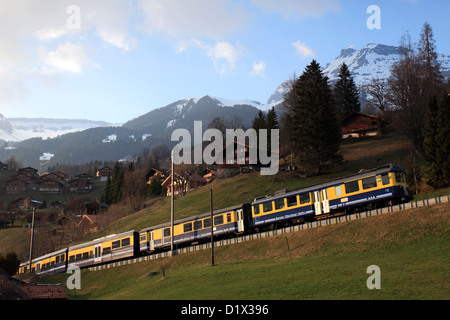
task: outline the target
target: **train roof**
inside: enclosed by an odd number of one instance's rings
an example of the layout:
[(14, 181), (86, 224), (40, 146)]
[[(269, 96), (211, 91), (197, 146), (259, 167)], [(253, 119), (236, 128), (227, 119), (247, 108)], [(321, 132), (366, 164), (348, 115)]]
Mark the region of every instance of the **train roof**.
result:
[(74, 250), (93, 245), (100, 243), (101, 243), (107, 240), (111, 240), (116, 238), (120, 238), (129, 235), (133, 235), (135, 231), (133, 230), (125, 232), (118, 234), (114, 234), (110, 235), (100, 238), (84, 243), (68, 247), (69, 251)]
[[(210, 216), (210, 212), (206, 213), (204, 213), (199, 215), (181, 219), (174, 221), (174, 225), (179, 224), (185, 223), (189, 221), (193, 221), (199, 219), (205, 218)], [(241, 208), (245, 205), (243, 204), (239, 204), (241, 205), (237, 205), (221, 209), (215, 210), (213, 211), (213, 215), (217, 215), (218, 214), (236, 210)], [(154, 226), (145, 228), (139, 231), (142, 232), (158, 229), (171, 226), (171, 222), (168, 222)]]
[(280, 198), (284, 198), (292, 195), (296, 195), (300, 193), (307, 193), (318, 190), (341, 184), (346, 182), (371, 176), (381, 174), (388, 172), (403, 172), (403, 168), (397, 165), (393, 164), (389, 164), (373, 169), (369, 170), (365, 170), (359, 173), (337, 178), (329, 181), (309, 186), (291, 191), (282, 194), (271, 196), (265, 196), (257, 198), (251, 204), (258, 204), (263, 203), (268, 201), (272, 201)]

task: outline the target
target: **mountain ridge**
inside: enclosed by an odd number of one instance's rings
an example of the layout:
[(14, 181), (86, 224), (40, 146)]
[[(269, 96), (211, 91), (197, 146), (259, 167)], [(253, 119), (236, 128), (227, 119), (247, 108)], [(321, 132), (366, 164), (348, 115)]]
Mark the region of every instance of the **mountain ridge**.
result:
[[(194, 121), (203, 121), (203, 130), (207, 129), (209, 123), (216, 117), (220, 117), (232, 124), (238, 116), (240, 123), (249, 128), (252, 121), (260, 110), (266, 111), (275, 106), (278, 114), (284, 100), (284, 95), (290, 88), (290, 80), (286, 80), (280, 84), (268, 99), (266, 104), (248, 99), (235, 100), (207, 95), (200, 97), (179, 100), (162, 107), (154, 109), (121, 125), (84, 120), (88, 128), (77, 130), (73, 124), (76, 120), (53, 119), (53, 124), (42, 125), (38, 124), (32, 125), (33, 121), (46, 119), (33, 119), (19, 118), (7, 119), (0, 114), (0, 161), (4, 161), (12, 156), (28, 165), (35, 166), (40, 156), (45, 153), (53, 154), (52, 162), (69, 163), (75, 163), (88, 162), (94, 160), (118, 160), (138, 154), (145, 148), (150, 149), (160, 144), (169, 144), (172, 131), (178, 128), (188, 129), (192, 134)], [(323, 69), (324, 75), (328, 77), (332, 85), (337, 79), (341, 65), (345, 62), (359, 87), (374, 78), (388, 79), (391, 65), (400, 59), (399, 47), (372, 43), (361, 49), (351, 47), (341, 50), (340, 54)], [(31, 140), (19, 140), (13, 130), (20, 130), (20, 121), (28, 123), (29, 131), (34, 135)], [(442, 68), (442, 73), (445, 78), (450, 77), (450, 55), (439, 54), (439, 58)], [(66, 121), (71, 124), (65, 126), (57, 123)]]

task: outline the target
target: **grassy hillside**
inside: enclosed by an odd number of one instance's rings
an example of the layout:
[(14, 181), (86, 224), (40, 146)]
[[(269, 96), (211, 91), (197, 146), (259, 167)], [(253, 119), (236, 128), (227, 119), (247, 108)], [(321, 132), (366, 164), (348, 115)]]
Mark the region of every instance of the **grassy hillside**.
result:
[[(215, 253), (216, 267), (210, 267), (210, 251), (206, 250), (163, 259), (94, 272), (82, 271), (82, 289), (76, 293), (78, 299), (179, 299), (183, 300), (234, 299), (280, 299), (284, 300), (307, 299), (450, 299), (450, 284), (448, 276), (450, 269), (450, 249), (449, 220), (450, 202), (442, 205), (386, 214), (380, 216), (296, 232), (271, 238), (216, 248)], [(365, 284), (369, 276), (366, 272), (370, 265), (379, 265), (381, 272), (381, 290), (369, 290)], [(45, 278), (44, 282), (59, 282), (64, 284), (68, 276), (64, 274)]]

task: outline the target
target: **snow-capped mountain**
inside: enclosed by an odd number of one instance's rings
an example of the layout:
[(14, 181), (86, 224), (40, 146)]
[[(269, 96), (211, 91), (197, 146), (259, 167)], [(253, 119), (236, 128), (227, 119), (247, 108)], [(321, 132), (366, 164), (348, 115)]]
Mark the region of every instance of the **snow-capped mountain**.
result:
[[(385, 79), (389, 78), (391, 66), (396, 62), (398, 62), (401, 58), (399, 51), (399, 47), (380, 44), (376, 44), (370, 43), (365, 48), (359, 49), (352, 47), (342, 50), (339, 56), (335, 58), (332, 62), (328, 64), (324, 70), (324, 74), (330, 79), (330, 82), (335, 82), (338, 78), (340, 66), (345, 62), (357, 85), (367, 84), (373, 78)], [(442, 69), (442, 74), (446, 77), (450, 76), (450, 55), (438, 54), (438, 60), (440, 61)]]
[(0, 140), (15, 142), (26, 140), (32, 138), (40, 137), (44, 139), (52, 138), (69, 133), (77, 132), (97, 127), (104, 127), (113, 126), (113, 124), (101, 121), (97, 121), (73, 119), (58, 119), (36, 118), (6, 118), (0, 113)]

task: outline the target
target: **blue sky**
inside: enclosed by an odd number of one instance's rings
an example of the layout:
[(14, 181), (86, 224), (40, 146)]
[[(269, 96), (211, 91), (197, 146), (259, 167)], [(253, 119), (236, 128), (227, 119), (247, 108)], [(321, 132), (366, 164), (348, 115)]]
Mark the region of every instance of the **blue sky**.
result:
[[(439, 53), (450, 54), (449, 20), (450, 0), (369, 0), (241, 0), (14, 0), (0, 0), (0, 112), (6, 117), (39, 117), (87, 119), (121, 123), (178, 100), (209, 95), (231, 99), (250, 99), (264, 103), (280, 84), (295, 74), (300, 75), (313, 58), (324, 67), (339, 54), (341, 49), (350, 47), (361, 48), (370, 43), (397, 45), (402, 35), (408, 30), (414, 41), (418, 41), (423, 22), (427, 21), (432, 25)], [(381, 29), (368, 29), (366, 23), (373, 13), (366, 13), (370, 4), (380, 7)]]

